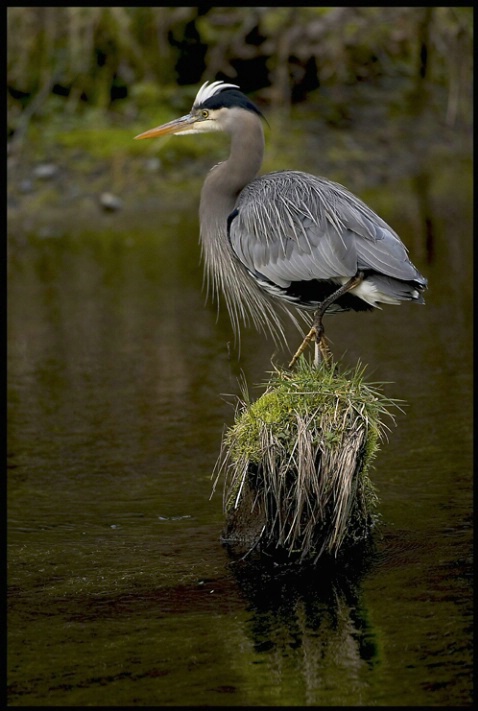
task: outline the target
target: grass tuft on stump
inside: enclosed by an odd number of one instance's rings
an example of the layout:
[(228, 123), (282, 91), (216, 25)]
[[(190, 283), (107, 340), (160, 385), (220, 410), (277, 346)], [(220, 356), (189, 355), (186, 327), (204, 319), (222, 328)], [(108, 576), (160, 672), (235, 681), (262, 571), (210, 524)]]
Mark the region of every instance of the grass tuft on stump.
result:
[(226, 518), (224, 541), (234, 549), (247, 554), (254, 550), (316, 562), (324, 554), (336, 556), (339, 551), (367, 539), (377, 519), (377, 496), (369, 474), (381, 441), (389, 428), (384, 422), (385, 416), (395, 421), (391, 409), (399, 407), (398, 401), (388, 398), (381, 392), (380, 383), (367, 384), (364, 380), (365, 369), (360, 363), (354, 369), (340, 373), (336, 364), (325, 363), (317, 367), (301, 357), (294, 371), (276, 369), (271, 374), (263, 395), (254, 402), (249, 402), (246, 392), (238, 404), (234, 424), (225, 432), (217, 465), (215, 487), (220, 478), (224, 477), (224, 507)]

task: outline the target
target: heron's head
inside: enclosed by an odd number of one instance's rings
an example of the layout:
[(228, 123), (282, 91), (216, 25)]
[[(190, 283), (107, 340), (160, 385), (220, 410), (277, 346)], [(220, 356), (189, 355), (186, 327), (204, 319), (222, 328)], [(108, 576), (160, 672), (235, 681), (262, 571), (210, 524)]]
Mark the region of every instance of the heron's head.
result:
[(232, 132), (232, 127), (237, 124), (238, 111), (262, 117), (261, 111), (242, 93), (238, 90), (239, 86), (219, 81), (213, 83), (205, 82), (198, 91), (190, 113), (163, 125), (156, 127), (138, 135), (135, 139), (153, 138), (170, 134), (195, 134), (216, 131)]

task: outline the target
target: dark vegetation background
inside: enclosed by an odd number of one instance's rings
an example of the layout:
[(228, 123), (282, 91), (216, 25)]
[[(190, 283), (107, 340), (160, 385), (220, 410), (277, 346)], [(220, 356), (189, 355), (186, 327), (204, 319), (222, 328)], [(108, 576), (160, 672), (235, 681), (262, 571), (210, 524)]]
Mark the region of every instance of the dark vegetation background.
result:
[[(60, 114), (68, 115), (98, 109), (113, 113), (116, 119), (133, 120), (142, 110), (175, 95), (182, 99), (185, 90), (179, 91), (177, 85), (187, 87), (215, 77), (231, 80), (240, 77), (242, 89), (247, 93), (261, 90), (263, 99), (277, 105), (304, 100), (310, 92), (340, 84), (346, 87), (384, 83), (397, 78), (403, 79), (401, 100), (415, 107), (444, 93), (447, 124), (465, 119), (471, 107), (467, 93), (471, 74), (472, 8), (454, 7), (400, 8), (389, 7), (369, 8), (200, 8), (194, 7), (154, 8), (35, 7), (8, 9), (8, 112), (10, 136), (20, 138), (32, 118), (43, 119)], [(346, 117), (347, 103), (341, 108)]]
[[(126, 208), (139, 200), (144, 191), (157, 191), (164, 167), (173, 183), (171, 169), (184, 167), (189, 175), (205, 173), (201, 163), (194, 169), (192, 159), (215, 151), (217, 140), (174, 140), (157, 160), (157, 149), (131, 140), (138, 133), (188, 110), (201, 81), (219, 79), (236, 82), (258, 102), (269, 118), (280, 115), (286, 123), (288, 143), (284, 146), (276, 130), (266, 168), (303, 168), (338, 179), (357, 190), (365, 167), (370, 181), (384, 180), (384, 169), (374, 171), (373, 164), (380, 163), (381, 148), (420, 134), (419, 152), (438, 137), (449, 145), (459, 140), (458, 151), (471, 151), (472, 7), (286, 8), (146, 7), (29, 7), (7, 9), (7, 97), (10, 218), (19, 229), (27, 227), (22, 214), (33, 216), (59, 204), (87, 208), (81, 176), (87, 176), (89, 198), (109, 191), (122, 196)], [(301, 136), (325, 136), (310, 165), (291, 160), (295, 128)], [(359, 131), (360, 139), (330, 154), (327, 130)], [(400, 151), (397, 158), (385, 171), (400, 170)], [(307, 107), (309, 121), (300, 122), (300, 107)], [(274, 163), (274, 153), (280, 154), (282, 162)], [(115, 204), (103, 203), (105, 209), (115, 209)], [(426, 124), (414, 122), (426, 115)], [(296, 107), (295, 121), (288, 120)]]

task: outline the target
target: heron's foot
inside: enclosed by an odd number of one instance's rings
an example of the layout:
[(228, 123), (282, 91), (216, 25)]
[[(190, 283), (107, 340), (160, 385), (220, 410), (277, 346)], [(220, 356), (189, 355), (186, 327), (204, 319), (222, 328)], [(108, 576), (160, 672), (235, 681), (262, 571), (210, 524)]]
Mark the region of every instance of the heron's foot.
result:
[(323, 330), (316, 338), (315, 347), (315, 354), (314, 363), (317, 368), (322, 362), (327, 363), (331, 362), (332, 358), (332, 353), (330, 349), (326, 340)]
[(290, 370), (295, 364), (300, 356), (306, 349), (311, 342), (316, 339), (316, 327), (313, 325), (309, 332), (305, 337), (303, 341), (298, 349), (294, 355), (288, 366)]
[(325, 335), (322, 320), (327, 310), (335, 301), (347, 292), (360, 284), (364, 278), (363, 272), (357, 272), (357, 274), (326, 298), (320, 305), (314, 315), (314, 324), (305, 338), (289, 364), (289, 368), (293, 367), (310, 342), (315, 338), (315, 357), (314, 362), (317, 367), (322, 362), (327, 363), (332, 361), (332, 354), (325, 339)]
[(332, 354), (328, 346), (323, 329), (318, 330), (314, 324), (306, 336), (298, 349), (289, 364), (289, 369), (293, 368), (298, 359), (304, 352), (312, 341), (315, 341), (315, 351), (314, 364), (318, 367), (321, 362), (328, 363), (332, 358)]

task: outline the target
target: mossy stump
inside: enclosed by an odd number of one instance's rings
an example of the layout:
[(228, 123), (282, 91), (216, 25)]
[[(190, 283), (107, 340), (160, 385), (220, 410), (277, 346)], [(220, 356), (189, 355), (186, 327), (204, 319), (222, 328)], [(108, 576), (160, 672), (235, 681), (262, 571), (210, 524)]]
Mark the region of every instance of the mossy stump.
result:
[(328, 362), (316, 368), (302, 357), (294, 371), (274, 370), (263, 395), (253, 403), (240, 401), (233, 424), (225, 433), (217, 466), (216, 485), (220, 478), (224, 478), (224, 508), (226, 519), (223, 540), (234, 554), (246, 555), (256, 552), (282, 559), (291, 559), (316, 563), (322, 555), (337, 556), (338, 552), (364, 541), (369, 537), (378, 517), (377, 508), (378, 499), (369, 475), (371, 466), (387, 427), (382, 420), (387, 416), (394, 419), (390, 411), (398, 402), (385, 397), (377, 384), (364, 383), (364, 368), (359, 365), (352, 371), (340, 373), (338, 365)]

